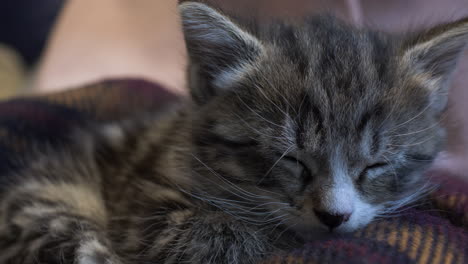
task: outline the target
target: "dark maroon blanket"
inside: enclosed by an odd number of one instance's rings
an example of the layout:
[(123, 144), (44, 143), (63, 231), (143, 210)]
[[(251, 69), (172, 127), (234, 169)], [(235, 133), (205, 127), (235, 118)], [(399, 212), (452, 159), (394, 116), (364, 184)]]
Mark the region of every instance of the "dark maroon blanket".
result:
[[(343, 235), (309, 243), (302, 248), (292, 251), (288, 256), (274, 257), (264, 263), (318, 263), (409, 263), (432, 264), (468, 263), (468, 183), (447, 175), (427, 175), (430, 180), (441, 184), (440, 189), (432, 194), (429, 199), (420, 206), (404, 209), (395, 217), (378, 220), (364, 229), (348, 235)], [(50, 145), (60, 144), (68, 140), (67, 136), (71, 128), (90, 121), (108, 121), (122, 118), (131, 114), (136, 114), (140, 111), (156, 110), (178, 98), (158, 85), (138, 80), (115, 80), (101, 83), (61, 93), (40, 97), (20, 98), (0, 103), (0, 175), (20, 168), (17, 157), (26, 154), (32, 142), (36, 144), (46, 143)]]

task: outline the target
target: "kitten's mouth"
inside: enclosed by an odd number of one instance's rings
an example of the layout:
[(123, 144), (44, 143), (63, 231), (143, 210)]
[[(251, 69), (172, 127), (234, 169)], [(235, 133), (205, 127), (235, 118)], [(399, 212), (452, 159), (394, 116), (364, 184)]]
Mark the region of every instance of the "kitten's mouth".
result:
[(360, 228), (354, 228), (350, 225), (345, 223), (342, 225), (335, 228), (330, 228), (321, 223), (318, 219), (310, 215), (307, 215), (296, 218), (296, 219), (286, 223), (289, 229), (291, 229), (298, 236), (302, 238), (303, 240), (308, 241), (320, 239), (324, 239), (332, 237), (341, 237), (346, 236), (359, 229)]

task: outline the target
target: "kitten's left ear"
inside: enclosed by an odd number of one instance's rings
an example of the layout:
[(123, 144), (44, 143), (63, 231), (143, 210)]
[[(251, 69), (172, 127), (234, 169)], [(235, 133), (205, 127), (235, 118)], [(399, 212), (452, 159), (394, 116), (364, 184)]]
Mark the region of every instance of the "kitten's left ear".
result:
[(409, 40), (404, 44), (402, 61), (408, 66), (411, 73), (417, 76), (427, 89), (430, 89), (431, 98), (431, 104), (437, 111), (441, 111), (445, 108), (447, 101), (447, 95), (451, 77), (462, 54), (468, 42), (468, 17), (454, 22), (441, 25), (424, 32)]
[(242, 76), (252, 63), (263, 52), (263, 46), (259, 40), (220, 12), (201, 3), (191, 2), (187, 2), (180, 5), (179, 9), (181, 13), (184, 32), (186, 42), (190, 59), (189, 82), (193, 98), (200, 103), (206, 102), (210, 97), (220, 94), (225, 90), (241, 76)]

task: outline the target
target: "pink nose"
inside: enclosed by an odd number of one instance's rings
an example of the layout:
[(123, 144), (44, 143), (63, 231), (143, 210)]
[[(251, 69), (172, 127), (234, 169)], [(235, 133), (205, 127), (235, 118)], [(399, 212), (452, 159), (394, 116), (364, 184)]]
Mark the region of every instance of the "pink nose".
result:
[(347, 213), (341, 214), (330, 213), (323, 211), (315, 210), (314, 208), (314, 211), (319, 220), (330, 229), (330, 231), (339, 226), (344, 222), (348, 221), (351, 215), (351, 213)]

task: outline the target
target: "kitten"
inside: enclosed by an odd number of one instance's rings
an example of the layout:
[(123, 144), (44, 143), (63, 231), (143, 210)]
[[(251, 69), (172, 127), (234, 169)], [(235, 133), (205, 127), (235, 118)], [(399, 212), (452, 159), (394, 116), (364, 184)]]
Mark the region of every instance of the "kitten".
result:
[(444, 131), (439, 122), (447, 103), (447, 92), (451, 76), (468, 38), (468, 18), (413, 35), (397, 36), (352, 27), (332, 17), (319, 16), (292, 23), (287, 22), (259, 25), (253, 29), (244, 28), (221, 13), (203, 4), (188, 2), (180, 6), (191, 63), (189, 71), (192, 99), (176, 104), (164, 114), (127, 121), (77, 133), (78, 144), (65, 150), (44, 152), (17, 175), (11, 175), (10, 185), (2, 186), (0, 210), (0, 263), (78, 263), (82, 264), (153, 263), (254, 263), (302, 240), (298, 235), (351, 232), (366, 225), (374, 219), (414, 200), (426, 191), (422, 174), (440, 150), (444, 140)]

